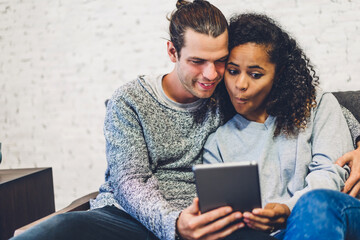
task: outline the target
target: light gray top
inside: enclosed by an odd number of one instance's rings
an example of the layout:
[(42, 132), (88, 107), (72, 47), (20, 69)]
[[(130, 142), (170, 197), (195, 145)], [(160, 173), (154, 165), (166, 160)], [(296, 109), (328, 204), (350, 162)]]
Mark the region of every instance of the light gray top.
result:
[(211, 135), (205, 145), (203, 158), (205, 163), (241, 161), (257, 161), (259, 168), (262, 203), (263, 207), (269, 202), (285, 203), (291, 210), (300, 196), (311, 189), (324, 188), (339, 190), (343, 187), (345, 181), (348, 176), (348, 171), (334, 164), (338, 157), (354, 149), (349, 130), (339, 104), (331, 93), (319, 94), (317, 98), (317, 107), (311, 112), (311, 116), (306, 129), (302, 131), (295, 137), (287, 137), (283, 134), (275, 138), (273, 137), (276, 117), (269, 116), (263, 124), (246, 120), (245, 118), (238, 114)]
[(149, 91), (151, 91), (154, 98), (162, 104), (171, 108), (181, 111), (195, 111), (203, 104), (206, 99), (198, 99), (198, 100), (191, 103), (187, 103), (185, 104), (176, 102), (170, 99), (165, 93), (162, 86), (162, 80), (164, 76), (160, 75), (161, 76), (150, 76), (146, 78), (146, 83)]

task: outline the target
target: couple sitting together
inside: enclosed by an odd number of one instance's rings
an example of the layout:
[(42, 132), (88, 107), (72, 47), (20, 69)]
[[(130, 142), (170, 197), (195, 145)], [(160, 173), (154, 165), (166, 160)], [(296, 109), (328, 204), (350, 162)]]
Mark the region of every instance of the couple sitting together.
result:
[[(13, 239), (224, 239), (360, 239), (360, 201), (354, 197), (359, 192), (360, 146), (360, 127), (355, 118), (346, 112), (345, 117), (339, 104), (333, 94), (320, 91), (318, 77), (298, 43), (273, 20), (267, 16), (254, 13), (240, 14), (231, 18), (230, 25), (218, 9), (206, 1), (197, 0), (193, 2), (178, 1), (177, 8), (170, 17), (170, 39), (167, 44), (168, 55), (175, 66), (172, 72), (159, 76), (141, 76), (119, 88), (108, 103), (104, 129), (108, 166), (105, 176), (105, 180), (96, 199), (91, 202), (92, 210), (62, 214), (44, 222)], [(200, 214), (192, 169), (193, 164), (238, 161), (250, 159), (258, 162), (263, 207), (249, 212), (233, 212), (229, 205)], [(344, 155), (345, 159), (339, 165), (335, 161)], [(354, 127), (349, 131), (347, 121)]]

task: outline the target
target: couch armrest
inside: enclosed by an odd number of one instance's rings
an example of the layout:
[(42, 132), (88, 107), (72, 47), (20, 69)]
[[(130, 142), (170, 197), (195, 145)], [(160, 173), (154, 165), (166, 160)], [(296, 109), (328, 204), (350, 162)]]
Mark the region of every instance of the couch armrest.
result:
[(73, 211), (81, 211), (88, 210), (90, 207), (90, 202), (89, 204), (90, 199), (96, 198), (98, 194), (98, 192), (93, 192), (74, 201), (66, 207), (49, 215), (42, 218), (24, 226), (20, 228), (15, 230), (14, 235), (15, 236), (16, 236), (22, 233), (28, 229), (48, 219), (49, 218), (54, 216), (60, 214)]

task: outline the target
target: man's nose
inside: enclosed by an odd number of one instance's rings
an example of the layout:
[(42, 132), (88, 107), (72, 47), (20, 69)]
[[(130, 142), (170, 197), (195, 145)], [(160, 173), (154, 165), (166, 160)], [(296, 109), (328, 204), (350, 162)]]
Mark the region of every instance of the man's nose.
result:
[(206, 78), (211, 81), (216, 79), (218, 75), (217, 71), (216, 70), (215, 64), (213, 63), (208, 63), (205, 67), (203, 73), (204, 78)]

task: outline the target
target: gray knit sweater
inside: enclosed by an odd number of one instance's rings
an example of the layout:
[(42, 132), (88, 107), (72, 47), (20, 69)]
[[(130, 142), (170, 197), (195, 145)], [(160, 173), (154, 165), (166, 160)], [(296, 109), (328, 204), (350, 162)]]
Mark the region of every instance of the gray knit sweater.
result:
[(139, 221), (161, 239), (174, 239), (175, 233), (175, 223), (180, 211), (189, 206), (196, 194), (193, 176), (191, 169), (193, 165), (201, 162), (201, 155), (203, 146), (207, 138), (224, 120), (217, 92), (212, 98), (204, 100), (202, 104), (195, 110), (178, 110), (164, 105), (156, 98), (152, 88), (141, 76), (138, 80), (130, 82), (118, 89), (108, 103), (104, 129), (106, 141), (106, 151), (108, 166), (106, 173), (106, 182), (101, 186), (99, 195), (96, 200), (92, 202), (92, 208), (101, 207), (107, 205), (114, 205), (120, 207)]
[(225, 112), (231, 115), (232, 110), (221, 97), (220, 92), (225, 90), (218, 87), (212, 98), (204, 100), (202, 104), (196, 108), (182, 109), (165, 105), (148, 82), (155, 81), (141, 75), (137, 80), (125, 84), (116, 91), (108, 103), (104, 129), (108, 167), (105, 174), (105, 182), (100, 188), (100, 192), (96, 199), (91, 202), (92, 209), (109, 205), (113, 205), (125, 211), (135, 218), (161, 239), (175, 239), (175, 224), (180, 211), (189, 206), (196, 194), (193, 176), (191, 169), (193, 165), (201, 162), (202, 150), (208, 136), (213, 132), (229, 118), (224, 116)]

